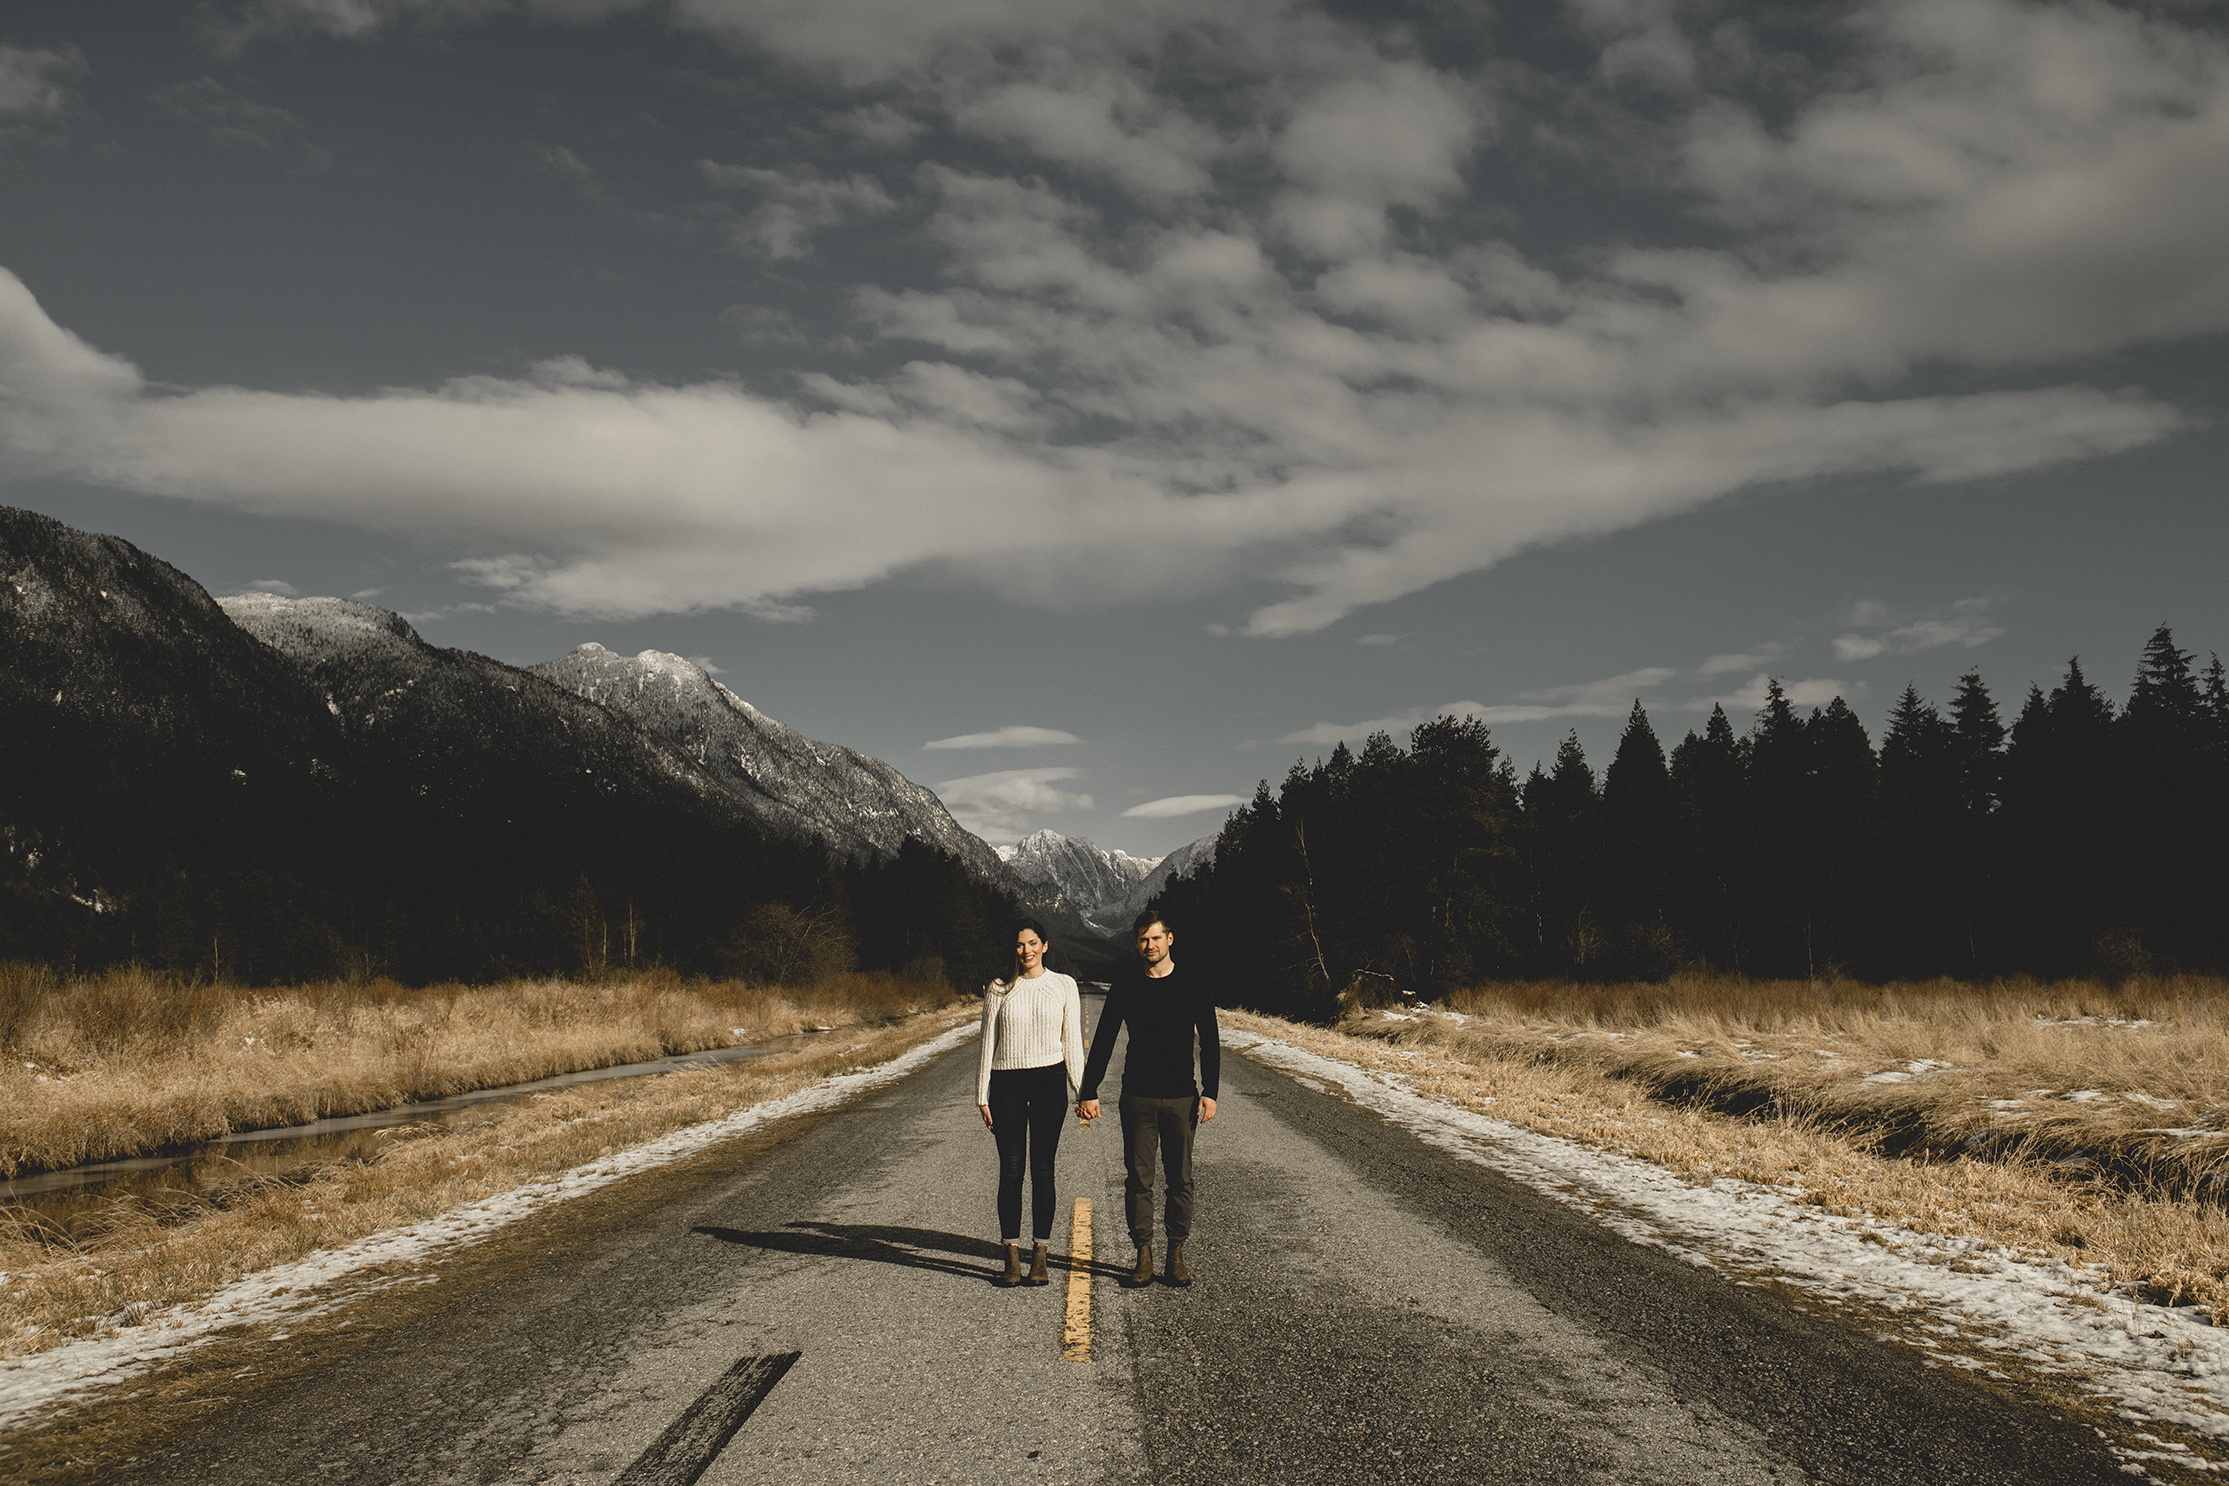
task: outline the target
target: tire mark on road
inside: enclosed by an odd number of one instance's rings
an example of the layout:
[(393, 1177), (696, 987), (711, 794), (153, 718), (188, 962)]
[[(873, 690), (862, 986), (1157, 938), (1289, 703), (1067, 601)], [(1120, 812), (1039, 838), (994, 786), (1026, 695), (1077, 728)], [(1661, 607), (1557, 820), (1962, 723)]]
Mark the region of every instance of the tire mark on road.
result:
[(802, 1353), (792, 1352), (767, 1356), (744, 1356), (691, 1404), (615, 1482), (612, 1486), (692, 1486)]

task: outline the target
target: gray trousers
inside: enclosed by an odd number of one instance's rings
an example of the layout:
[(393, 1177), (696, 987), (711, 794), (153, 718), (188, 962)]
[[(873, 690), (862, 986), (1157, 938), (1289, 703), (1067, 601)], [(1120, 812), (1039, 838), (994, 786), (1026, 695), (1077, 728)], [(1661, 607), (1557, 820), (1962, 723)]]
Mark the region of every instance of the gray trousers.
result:
[(1181, 1244), (1189, 1235), (1193, 1210), (1192, 1147), (1200, 1110), (1198, 1097), (1149, 1098), (1123, 1094), (1118, 1105), (1124, 1149), (1127, 1222), (1133, 1243), (1144, 1246), (1155, 1238), (1153, 1192), (1158, 1158), (1166, 1184), (1165, 1224), (1169, 1241)]

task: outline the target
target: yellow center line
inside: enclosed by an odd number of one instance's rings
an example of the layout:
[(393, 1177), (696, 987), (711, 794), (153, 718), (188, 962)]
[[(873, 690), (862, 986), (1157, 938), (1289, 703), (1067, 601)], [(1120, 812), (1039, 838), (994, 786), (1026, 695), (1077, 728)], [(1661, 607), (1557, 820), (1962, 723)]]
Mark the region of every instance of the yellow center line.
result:
[(1070, 1270), (1067, 1282), (1062, 1353), (1063, 1360), (1086, 1362), (1091, 1361), (1091, 1277), (1093, 1206), (1089, 1199), (1077, 1199), (1073, 1208), (1070, 1248)]

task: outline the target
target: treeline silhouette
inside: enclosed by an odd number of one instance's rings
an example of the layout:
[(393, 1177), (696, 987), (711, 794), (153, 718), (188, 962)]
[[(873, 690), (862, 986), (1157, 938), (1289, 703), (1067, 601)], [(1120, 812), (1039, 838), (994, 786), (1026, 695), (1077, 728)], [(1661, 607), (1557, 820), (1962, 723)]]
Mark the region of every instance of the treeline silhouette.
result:
[(1963, 676), (1945, 711), (1907, 686), (1877, 747), (1841, 697), (1804, 715), (1775, 680), (1745, 732), (1719, 708), (1667, 753), (1638, 700), (1608, 766), (1598, 776), (1572, 733), (1549, 766), (1520, 779), (1479, 721), (1444, 717), (1416, 728), (1407, 751), (1382, 732), (1261, 788), (1220, 834), (1213, 864), (1172, 885), (1162, 899), (1188, 954), (1243, 1002), (1304, 1015), (1323, 1015), (1350, 983), (1430, 992), (1495, 978), (1658, 979), (1685, 968), (1774, 977), (1965, 977), (2229, 969), (2222, 915), (2229, 873), (2229, 690), (2218, 655), (2202, 673), (2163, 625), (2146, 645), (2127, 704), (2117, 709), (2073, 661), (2056, 689), (2031, 688), (2009, 725), (1978, 672)]
[[(229, 853), (122, 855), (94, 864), (41, 853), (45, 834), (17, 826), (0, 867), (0, 959), (43, 963), (80, 973), (133, 962), (194, 980), (254, 985), (385, 977), (407, 984), (606, 974), (663, 965), (688, 973), (796, 983), (852, 968), (900, 971), (966, 988), (1005, 971), (1007, 929), (1021, 909), (1006, 893), (974, 876), (959, 859), (910, 838), (893, 860), (837, 862), (808, 843), (725, 832), (643, 853), (576, 836), (563, 856), (490, 861), (484, 852), (445, 852), (439, 836), (322, 842), (292, 861), (280, 852), (252, 865)], [(98, 899), (53, 884), (99, 880)]]

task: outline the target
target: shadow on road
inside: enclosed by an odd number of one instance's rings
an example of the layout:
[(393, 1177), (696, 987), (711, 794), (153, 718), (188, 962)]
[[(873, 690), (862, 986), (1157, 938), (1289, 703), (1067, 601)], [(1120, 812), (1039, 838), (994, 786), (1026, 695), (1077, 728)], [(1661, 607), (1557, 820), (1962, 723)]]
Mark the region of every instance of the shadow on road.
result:
[[(894, 1226), (801, 1222), (785, 1225), (783, 1230), (750, 1232), (723, 1227), (699, 1226), (691, 1231), (727, 1243), (779, 1252), (864, 1260), (935, 1271), (991, 1282), (1004, 1256), (1002, 1246), (992, 1241), (933, 1230)], [(1051, 1255), (1051, 1268), (1064, 1271), (1085, 1268), (1091, 1273), (1113, 1277), (1128, 1274), (1127, 1268), (1098, 1263), (1078, 1267), (1067, 1255)]]

